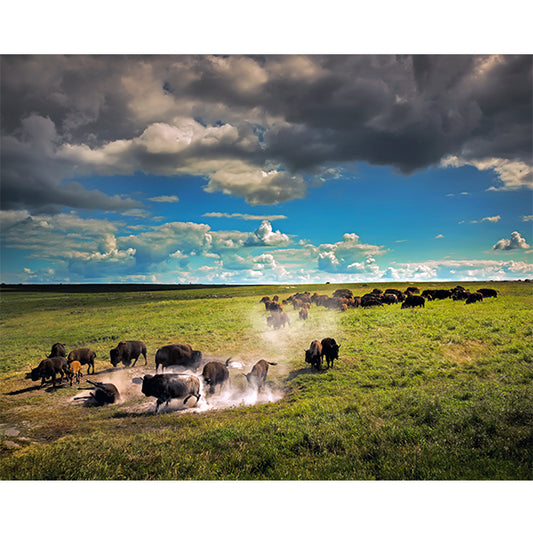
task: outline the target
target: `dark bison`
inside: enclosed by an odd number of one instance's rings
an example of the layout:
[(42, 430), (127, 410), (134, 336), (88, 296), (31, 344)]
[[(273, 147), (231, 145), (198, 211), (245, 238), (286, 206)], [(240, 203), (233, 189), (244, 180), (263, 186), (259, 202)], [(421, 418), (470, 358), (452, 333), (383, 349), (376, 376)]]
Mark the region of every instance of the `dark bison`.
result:
[(119, 362), (122, 362), (124, 366), (129, 367), (133, 359), (133, 367), (136, 363), (141, 354), (144, 356), (146, 366), (147, 362), (146, 352), (147, 353), (146, 345), (141, 341), (120, 341), (116, 348), (110, 350), (110, 361), (115, 368)]
[(478, 292), (482, 294), (484, 298), (491, 297), (497, 297), (497, 292), (495, 289), (485, 288), (480, 288), (482, 289), (478, 289), (477, 293)]
[(58, 357), (56, 356), (66, 357), (66, 353), (65, 346), (60, 343), (56, 343), (52, 345), (52, 346), (50, 354), (48, 357)]
[(415, 286), (410, 286), (412, 287), (408, 287), (405, 292), (410, 292), (412, 294), (418, 294), (420, 293), (419, 288)]
[(322, 350), (322, 354), (325, 358), (327, 363), (327, 367), (333, 367), (333, 361), (338, 358), (339, 351), (340, 345), (337, 345), (336, 341), (332, 338), (324, 338), (321, 342)]
[(96, 355), (93, 349), (89, 348), (79, 348), (70, 352), (68, 356), (68, 362), (75, 361), (79, 361), (81, 365), (88, 364), (88, 369), (87, 373), (90, 374), (91, 366), (93, 375), (95, 371), (94, 364), (94, 360)]
[(388, 305), (396, 303), (398, 303), (398, 298), (396, 294), (390, 293), (386, 293), (388, 294), (384, 294), (381, 298), (381, 302)]
[(221, 385), (221, 390), (229, 378), (229, 372), (228, 367), (231, 357), (229, 357), (224, 364), (218, 361), (211, 361), (206, 363), (202, 371), (202, 376), (205, 383), (210, 387), (209, 391), (210, 395), (215, 393), (215, 388), (217, 385)]
[(95, 391), (90, 393), (90, 394), (98, 404), (103, 404), (114, 403), (120, 399), (120, 395), (118, 389), (114, 384), (108, 383), (94, 382), (86, 380), (95, 387)]
[(260, 392), (265, 383), (268, 371), (268, 365), (278, 365), (274, 362), (269, 362), (265, 360), (259, 360), (253, 367), (250, 373), (244, 374), (247, 380), (249, 385), (257, 387)]
[(479, 292), (474, 292), (469, 295), (465, 302), (465, 304), (469, 304), (484, 300), (483, 299), (483, 294)]
[(432, 298), (433, 300), (440, 299), (444, 299), (451, 298), (453, 293), (451, 289), (440, 289), (433, 291)]
[(155, 413), (161, 404), (166, 402), (167, 406), (171, 399), (179, 399), (184, 398), (183, 403), (185, 404), (190, 397), (195, 396), (198, 402), (200, 398), (200, 383), (198, 378), (192, 375), (174, 374), (158, 374), (154, 375), (146, 375), (143, 377), (142, 392), (145, 396), (149, 396), (157, 398)]
[(305, 350), (305, 362), (310, 364), (319, 370), (320, 370), (322, 361), (322, 345), (317, 339), (311, 342), (309, 349)]
[(155, 356), (156, 374), (160, 365), (163, 368), (170, 366), (178, 365), (195, 370), (200, 366), (202, 358), (202, 353), (197, 350), (193, 350), (189, 344), (171, 344), (158, 349)]
[(75, 377), (77, 383), (79, 384), (83, 375), (81, 371), (81, 365), (79, 361), (71, 361), (68, 366), (67, 378), (68, 377), (70, 382), (70, 386), (72, 386), (72, 382)]
[(418, 307), (424, 307), (425, 305), (425, 301), (424, 297), (416, 295), (409, 295), (401, 305), (401, 309), (411, 308)]
[(26, 375), (26, 378), (31, 378), (32, 381), (37, 381), (41, 378), (41, 384), (39, 388), (43, 387), (47, 379), (50, 378), (54, 388), (56, 385), (56, 375), (60, 374), (60, 384), (64, 378), (62, 377), (68, 378), (68, 367), (67, 358), (60, 356), (55, 356), (42, 360), (36, 368), (32, 369), (30, 373)]

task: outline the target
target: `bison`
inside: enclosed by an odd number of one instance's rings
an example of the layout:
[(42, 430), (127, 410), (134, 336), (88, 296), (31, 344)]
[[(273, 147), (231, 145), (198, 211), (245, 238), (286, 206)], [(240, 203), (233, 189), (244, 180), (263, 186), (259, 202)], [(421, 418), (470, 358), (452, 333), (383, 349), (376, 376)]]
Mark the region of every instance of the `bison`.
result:
[(110, 350), (110, 360), (114, 368), (120, 362), (122, 362), (124, 366), (129, 367), (133, 359), (133, 367), (136, 363), (141, 354), (144, 356), (146, 366), (147, 362), (146, 352), (147, 353), (146, 345), (141, 341), (120, 341), (116, 348)]
[(189, 344), (169, 344), (158, 349), (155, 356), (156, 372), (161, 364), (162, 370), (166, 367), (171, 366), (178, 365), (195, 370), (200, 366), (202, 358), (202, 353), (197, 350), (193, 350)]
[(263, 359), (255, 364), (252, 369), (250, 373), (244, 375), (247, 380), (249, 385), (258, 387), (257, 388), (260, 392), (265, 383), (269, 365), (278, 365), (274, 362), (269, 362)]
[(89, 374), (92, 366), (92, 374), (95, 374), (94, 361), (96, 355), (93, 349), (89, 348), (79, 348), (70, 352), (68, 356), (68, 362), (75, 361), (79, 361), (81, 365), (88, 364), (88, 369), (87, 373)]
[(157, 398), (155, 413), (157, 413), (160, 405), (166, 402), (167, 406), (171, 399), (179, 399), (184, 398), (183, 403), (185, 404), (190, 397), (195, 396), (198, 402), (200, 398), (200, 381), (196, 376), (179, 374), (158, 374), (154, 375), (147, 375), (143, 376), (142, 393), (146, 396)]
[(411, 308), (418, 307), (424, 307), (425, 305), (425, 301), (424, 297), (416, 295), (409, 295), (401, 305), (401, 309)]
[(327, 367), (333, 367), (333, 363), (334, 359), (338, 359), (340, 345), (337, 345), (336, 341), (332, 338), (325, 338), (321, 340), (322, 350), (322, 354), (325, 358), (327, 363)]
[(56, 374), (60, 374), (60, 383), (62, 382), (63, 378), (68, 376), (68, 367), (67, 358), (60, 356), (55, 356), (42, 360), (36, 368), (32, 369), (30, 373), (26, 375), (27, 378), (31, 378), (32, 381), (37, 381), (41, 378), (41, 384), (39, 388), (43, 387), (47, 378), (51, 378), (53, 387), (56, 387)]
[(114, 403), (120, 399), (120, 395), (118, 389), (114, 384), (110, 383), (93, 382), (89, 380), (86, 380), (95, 387), (95, 391), (90, 393), (94, 400), (99, 404), (103, 404)]
[(52, 345), (52, 346), (50, 355), (47, 357), (58, 357), (56, 356), (66, 357), (66, 353), (65, 346), (60, 343), (56, 343)]
[(308, 318), (308, 309), (306, 308), (301, 308), (299, 312), (299, 319), (303, 320), (307, 320)]
[(231, 357), (229, 357), (224, 364), (218, 361), (211, 361), (206, 363), (202, 371), (202, 376), (205, 383), (210, 387), (209, 391), (210, 395), (215, 393), (215, 387), (220, 384), (222, 388), (229, 378), (229, 372), (228, 367)]
[(308, 350), (305, 350), (305, 362), (310, 364), (319, 370), (320, 370), (322, 361), (322, 344), (317, 340), (312, 341)]
[(465, 304), (469, 304), (484, 300), (483, 299), (483, 294), (479, 292), (474, 292), (469, 295), (465, 302)]
[(497, 297), (497, 292), (495, 289), (485, 288), (480, 288), (482, 289), (478, 289), (477, 293), (478, 292), (482, 294), (484, 298), (491, 297)]
[(282, 311), (283, 312), (277, 312), (271, 313), (271, 315), (267, 317), (267, 325), (273, 327), (274, 329), (278, 329), (286, 324), (290, 327), (290, 318), (286, 313)]
[(70, 382), (70, 386), (72, 386), (72, 382), (75, 377), (77, 383), (79, 384), (82, 376), (83, 375), (81, 371), (81, 366), (80, 362), (75, 360), (70, 362), (68, 367), (67, 376), (69, 378)]

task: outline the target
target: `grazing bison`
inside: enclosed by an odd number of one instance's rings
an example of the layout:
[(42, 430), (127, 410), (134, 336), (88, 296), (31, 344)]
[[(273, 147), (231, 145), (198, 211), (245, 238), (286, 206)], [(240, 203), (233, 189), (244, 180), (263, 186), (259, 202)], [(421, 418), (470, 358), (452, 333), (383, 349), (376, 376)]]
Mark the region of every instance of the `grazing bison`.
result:
[(39, 388), (43, 387), (47, 378), (51, 378), (53, 387), (56, 387), (56, 374), (60, 374), (60, 383), (62, 382), (63, 378), (68, 376), (68, 367), (67, 358), (60, 356), (55, 356), (42, 360), (36, 368), (32, 369), (30, 373), (26, 375), (26, 378), (31, 378), (32, 381), (37, 381), (41, 378), (41, 384)]
[(75, 377), (77, 383), (79, 384), (82, 376), (83, 375), (81, 371), (81, 365), (79, 361), (71, 361), (69, 364), (67, 373), (67, 377), (68, 377), (70, 382), (70, 386), (72, 386), (72, 382)]
[(255, 364), (252, 369), (250, 373), (244, 374), (247, 380), (249, 385), (257, 387), (260, 392), (265, 383), (269, 365), (278, 365), (274, 362), (269, 362), (262, 359)]
[(215, 393), (215, 387), (220, 384), (222, 389), (224, 385), (229, 379), (229, 372), (228, 367), (231, 357), (229, 357), (224, 364), (218, 361), (211, 361), (206, 363), (202, 371), (202, 376), (205, 383), (210, 387), (209, 391), (210, 395)]
[(68, 362), (75, 361), (79, 361), (81, 365), (88, 364), (88, 369), (87, 373), (90, 374), (91, 366), (93, 375), (95, 371), (94, 364), (94, 360), (96, 356), (95, 352), (90, 348), (79, 348), (70, 352), (68, 356)]
[(129, 367), (133, 359), (133, 367), (136, 363), (141, 354), (144, 356), (146, 366), (147, 362), (146, 352), (147, 353), (146, 345), (141, 341), (120, 341), (116, 348), (110, 350), (110, 360), (114, 368), (120, 362), (122, 362), (124, 366)]
[(311, 342), (309, 349), (305, 350), (305, 362), (310, 364), (319, 370), (321, 369), (322, 357), (322, 345), (317, 339)]
[(483, 294), (479, 292), (474, 292), (469, 295), (465, 302), (465, 304), (469, 304), (484, 300), (483, 299)]
[(480, 288), (482, 289), (478, 289), (477, 293), (478, 292), (482, 294), (484, 298), (491, 297), (497, 297), (497, 292), (495, 289), (485, 288)]
[(390, 293), (386, 293), (388, 294), (384, 294), (381, 298), (381, 302), (388, 305), (396, 303), (398, 303), (398, 298), (396, 294)]
[(433, 300), (440, 299), (438, 300), (444, 299), (451, 298), (453, 293), (451, 289), (439, 289), (434, 291), (433, 290), (432, 296), (431, 294)]
[(409, 295), (401, 305), (401, 309), (411, 308), (418, 307), (424, 307), (425, 305), (425, 301), (424, 297), (416, 295)]
[(183, 403), (185, 404), (190, 397), (195, 396), (198, 402), (200, 398), (200, 381), (196, 376), (179, 374), (158, 374), (154, 375), (146, 375), (143, 377), (142, 392), (145, 396), (149, 396), (157, 398), (155, 413), (157, 413), (160, 405), (166, 402), (167, 406), (171, 399), (179, 399), (184, 398)]
[(337, 345), (336, 341), (332, 338), (325, 338), (321, 340), (322, 350), (322, 354), (325, 358), (327, 363), (327, 367), (333, 367), (333, 361), (338, 358), (339, 351), (340, 345)]
[(158, 349), (155, 356), (156, 374), (160, 365), (161, 365), (163, 371), (165, 367), (178, 365), (195, 370), (200, 366), (202, 358), (202, 353), (197, 350), (193, 350), (189, 344), (171, 344)]
[(100, 404), (114, 403), (120, 399), (120, 395), (118, 389), (114, 384), (108, 383), (94, 382), (86, 380), (95, 387), (95, 391), (90, 393), (90, 394), (97, 403)]
[(65, 346), (60, 343), (56, 343), (52, 345), (52, 346), (50, 355), (47, 357), (58, 357), (56, 356), (66, 357), (66, 353)]

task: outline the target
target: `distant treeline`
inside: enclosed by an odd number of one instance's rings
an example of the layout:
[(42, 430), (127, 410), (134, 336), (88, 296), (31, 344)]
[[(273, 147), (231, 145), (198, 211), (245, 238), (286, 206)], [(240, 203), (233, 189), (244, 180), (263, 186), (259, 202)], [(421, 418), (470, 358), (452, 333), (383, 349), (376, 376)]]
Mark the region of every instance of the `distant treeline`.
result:
[[(226, 284), (8, 284), (2, 283), (0, 286), (0, 291), (25, 291), (30, 292), (91, 293), (120, 292), (145, 292), (179, 290), (204, 289), (219, 288), (230, 287)], [(231, 285), (233, 287), (239, 287), (244, 285)]]

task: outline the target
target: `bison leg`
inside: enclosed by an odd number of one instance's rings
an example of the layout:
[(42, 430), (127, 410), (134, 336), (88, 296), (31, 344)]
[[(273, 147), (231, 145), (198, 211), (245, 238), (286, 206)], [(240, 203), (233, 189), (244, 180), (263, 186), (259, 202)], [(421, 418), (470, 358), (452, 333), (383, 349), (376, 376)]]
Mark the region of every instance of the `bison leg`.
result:
[(132, 369), (134, 367), (136, 363), (138, 358), (136, 358), (133, 360)]

